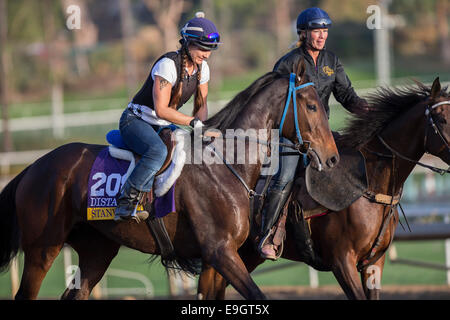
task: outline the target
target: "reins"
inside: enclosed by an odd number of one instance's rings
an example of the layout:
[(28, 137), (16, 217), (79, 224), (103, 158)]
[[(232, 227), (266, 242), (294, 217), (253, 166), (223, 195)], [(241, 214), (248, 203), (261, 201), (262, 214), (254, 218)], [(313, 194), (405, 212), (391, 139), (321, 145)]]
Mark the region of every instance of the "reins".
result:
[[(298, 115), (297, 104), (294, 93), (299, 90), (309, 86), (314, 86), (314, 83), (310, 82), (300, 85), (296, 87), (295, 84), (296, 75), (291, 72), (289, 82), (289, 90), (282, 116), (279, 131), (281, 137), (284, 122), (290, 105), (290, 102), (292, 97), (294, 112), (294, 120), (298, 142), (294, 145), (278, 142), (273, 143), (281, 147), (287, 147), (297, 151), (305, 157), (310, 148), (310, 141), (303, 141), (299, 127), (298, 120)], [(243, 179), (231, 165), (227, 163), (222, 154), (218, 152), (215, 148), (208, 145), (207, 147), (218, 156), (227, 167), (238, 179), (242, 183), (246, 190), (250, 199), (256, 195), (261, 196), (263, 195), (258, 194), (247, 185)], [(267, 141), (262, 141), (246, 136), (238, 136), (234, 135), (230, 137), (225, 135), (223, 139), (238, 139), (265, 145), (268, 146), (271, 144)]]
[(446, 173), (450, 173), (450, 167), (449, 169), (445, 169), (437, 168), (415, 160), (409, 158), (403, 155), (388, 145), (383, 139), (380, 135), (377, 135), (378, 138), (385, 147), (395, 155), (403, 160), (411, 162), (426, 168), (441, 175), (443, 175)]
[[(314, 83), (310, 82), (297, 86), (295, 84), (296, 75), (291, 72), (289, 82), (289, 89), (280, 124), (279, 131), (280, 136), (282, 135), (282, 131), (285, 120), (290, 104), (291, 98), (293, 102), (295, 130), (298, 141), (295, 145), (279, 142), (273, 142), (280, 147), (287, 147), (296, 150), (295, 154), (302, 154), (305, 164), (307, 160), (306, 155), (310, 149), (310, 141), (304, 141), (301, 134), (298, 122), (298, 115), (297, 104), (295, 96), (295, 92), (309, 86), (314, 86)], [(235, 169), (224, 159), (223, 155), (212, 146), (210, 145), (205, 147), (212, 151), (217, 156), (221, 159), (221, 160), (246, 189), (248, 197), (250, 200), (250, 211), (249, 220), (252, 221), (254, 202), (254, 196), (264, 197), (272, 176), (268, 176), (262, 193), (258, 194), (255, 190), (251, 189), (248, 185)], [(271, 144), (267, 141), (262, 141), (246, 136), (234, 136), (230, 137), (225, 135), (223, 139), (237, 139), (255, 142), (261, 144), (268, 146)]]

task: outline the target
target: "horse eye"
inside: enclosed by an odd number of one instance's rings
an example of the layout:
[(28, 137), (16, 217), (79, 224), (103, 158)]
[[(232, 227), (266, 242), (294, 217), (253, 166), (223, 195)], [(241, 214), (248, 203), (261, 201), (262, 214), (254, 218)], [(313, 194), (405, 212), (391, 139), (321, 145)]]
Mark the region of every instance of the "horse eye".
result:
[(317, 109), (315, 105), (312, 105), (308, 104), (307, 107), (308, 109), (315, 112)]

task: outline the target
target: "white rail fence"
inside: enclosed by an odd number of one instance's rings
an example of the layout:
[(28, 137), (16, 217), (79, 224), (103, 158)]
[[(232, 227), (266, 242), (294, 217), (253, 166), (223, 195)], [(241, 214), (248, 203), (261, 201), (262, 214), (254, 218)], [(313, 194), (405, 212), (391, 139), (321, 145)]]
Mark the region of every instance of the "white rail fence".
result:
[[(123, 106), (122, 108), (96, 111), (88, 111), (73, 113), (54, 114), (42, 116), (25, 117), (17, 118), (13, 118), (9, 120), (9, 130), (13, 132), (18, 131), (23, 131), (49, 129), (53, 129), (54, 131), (63, 130), (68, 127), (75, 127), (117, 123), (124, 109), (124, 99), (120, 98), (114, 99), (105, 99), (85, 100), (66, 102), (68, 104), (78, 104), (82, 108), (87, 105), (98, 104)], [(211, 115), (215, 113), (225, 106), (229, 100), (208, 101), (208, 106)], [(364, 96), (375, 91), (376, 88), (357, 89), (356, 91), (359, 96)], [(338, 104), (332, 95), (328, 104), (333, 105)], [(189, 102), (184, 108), (192, 108), (192, 102)], [(441, 82), (442, 86), (449, 86), (450, 82)], [(4, 130), (0, 121), (0, 133)], [(233, 92), (227, 95), (234, 96)], [(44, 103), (36, 103), (36, 105), (41, 105)], [(397, 81), (406, 82), (401, 79)]]

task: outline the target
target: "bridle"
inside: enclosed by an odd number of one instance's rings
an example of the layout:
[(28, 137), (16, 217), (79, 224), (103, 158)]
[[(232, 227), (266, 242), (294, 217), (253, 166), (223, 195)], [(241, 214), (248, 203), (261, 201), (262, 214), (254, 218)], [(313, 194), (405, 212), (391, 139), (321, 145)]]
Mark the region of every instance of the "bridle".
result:
[[(291, 98), (292, 98), (294, 111), (294, 119), (296, 134), (298, 141), (295, 145), (279, 142), (274, 142), (280, 147), (287, 147), (295, 150), (294, 154), (299, 154), (303, 155), (303, 159), (306, 165), (308, 152), (316, 152), (311, 146), (310, 141), (303, 140), (300, 131), (298, 120), (298, 114), (296, 97), (295, 92), (309, 86), (314, 86), (314, 83), (310, 82), (297, 86), (295, 86), (296, 74), (292, 73), (291, 72), (289, 82), (289, 90), (279, 127), (279, 132), (281, 137), (284, 122), (290, 105)], [(254, 209), (254, 198), (257, 197), (264, 198), (270, 183), (272, 175), (267, 175), (265, 184), (261, 193), (259, 194), (251, 188), (233, 167), (226, 160), (222, 154), (211, 145), (208, 145), (204, 148), (207, 148), (211, 151), (219, 158), (246, 189), (249, 200), (249, 206), (250, 210), (249, 219), (251, 226), (252, 222)], [(237, 136), (227, 137), (226, 135), (221, 138), (228, 139), (238, 139), (251, 141), (269, 146), (271, 144), (267, 141), (261, 141), (258, 139), (253, 139), (250, 137)], [(319, 162), (319, 166), (321, 166), (320, 161)]]
[[(377, 137), (386, 148), (391, 151), (391, 155), (375, 152), (366, 148), (370, 152), (378, 156), (392, 158), (393, 181), (390, 199), (390, 203), (377, 201), (375, 195), (371, 192), (366, 192), (365, 197), (372, 201), (383, 205), (390, 208), (388, 213), (385, 217), (385, 210), (383, 213), (383, 222), (379, 233), (375, 240), (373, 245), (367, 256), (358, 263), (357, 267), (360, 272), (366, 267), (376, 262), (381, 257), (380, 253), (376, 256), (379, 247), (386, 231), (389, 225), (390, 220), (394, 214), (394, 207), (398, 205), (402, 212), (409, 229), (409, 224), (402, 207), (399, 202), (402, 194), (402, 187), (400, 187), (400, 191), (398, 195), (394, 196), (396, 184), (396, 175), (395, 156), (402, 159), (416, 164), (429, 169), (442, 175), (446, 173), (450, 173), (450, 168), (446, 170), (444, 169), (434, 167), (409, 158), (403, 155), (388, 145), (378, 133)], [(447, 147), (447, 149), (450, 153), (449, 145), (438, 126), (435, 123), (431, 114), (432, 110), (441, 105), (450, 105), (450, 100), (437, 103), (431, 106), (427, 104), (425, 112), (426, 119), (424, 145), (424, 151), (426, 152), (426, 142), (428, 131), (428, 123), (433, 128), (435, 133), (440, 137), (443, 143), (443, 148)], [(390, 242), (392, 241), (393, 235), (392, 233)]]
[(305, 163), (306, 161), (306, 155), (311, 148), (311, 141), (304, 141), (300, 132), (298, 120), (297, 100), (295, 94), (299, 90), (309, 86), (314, 86), (314, 83), (310, 82), (302, 84), (298, 86), (295, 86), (296, 74), (292, 73), (291, 72), (289, 80), (289, 90), (281, 120), (279, 127), (279, 135), (281, 138), (284, 123), (288, 109), (289, 109), (291, 99), (292, 97), (294, 116), (294, 121), (298, 142), (293, 149), (296, 149), (299, 153), (303, 155)]
[[(440, 128), (436, 124), (433, 118), (432, 114), (432, 110), (442, 105), (450, 105), (450, 100), (446, 100), (435, 104), (431, 106), (427, 105), (425, 112), (426, 122), (425, 128), (424, 147), (425, 152), (428, 153), (426, 145), (429, 126), (429, 124), (442, 141), (443, 145), (441, 149), (447, 148), (447, 151), (450, 152), (450, 147), (448, 142), (443, 135)], [(381, 143), (389, 150), (395, 155), (402, 159), (416, 164), (421, 166), (443, 175), (446, 173), (450, 173), (450, 167), (447, 169), (443, 169), (428, 165), (418, 161), (409, 158), (403, 155), (394, 149), (385, 142), (382, 137), (378, 134), (377, 136)]]
[[(432, 110), (439, 106), (444, 105), (450, 105), (450, 100), (446, 100), (448, 101), (443, 101), (435, 104), (431, 106), (427, 105), (427, 107), (425, 111), (425, 115), (427, 120), (427, 123), (430, 124), (434, 131), (439, 137), (442, 140), (443, 144), (442, 148), (438, 151), (439, 154), (442, 149), (447, 148), (447, 151), (450, 152), (450, 148), (449, 143), (445, 138), (442, 133), (441, 130), (436, 124), (433, 118), (432, 114)], [(430, 153), (426, 150), (426, 146), (428, 131), (428, 126), (426, 126), (425, 130), (424, 144), (424, 148), (427, 153)]]
[[(308, 152), (316, 152), (311, 147), (310, 141), (303, 140), (300, 131), (298, 120), (297, 100), (294, 92), (309, 86), (314, 86), (314, 83), (310, 82), (297, 86), (295, 86), (296, 74), (292, 73), (291, 72), (289, 82), (289, 90), (279, 127), (280, 136), (282, 135), (282, 131), (285, 120), (290, 104), (291, 98), (293, 102), (294, 114), (294, 119), (296, 134), (298, 141), (295, 145), (279, 142), (274, 142), (280, 147), (287, 147), (295, 150), (295, 154), (299, 154), (303, 155), (305, 164), (307, 163), (307, 156)], [(244, 180), (232, 166), (228, 164), (222, 154), (211, 145), (208, 145), (207, 148), (218, 156), (228, 168), (237, 178), (243, 185), (247, 191), (249, 199), (253, 199), (256, 196), (260, 196), (264, 195), (265, 191), (261, 194), (257, 194), (254, 190), (250, 188)], [(242, 136), (235, 136), (228, 137), (227, 135), (220, 137), (226, 139), (238, 139), (251, 142), (250, 141), (269, 146), (269, 142)], [(273, 177), (269, 175), (267, 181), (270, 181), (269, 177)]]

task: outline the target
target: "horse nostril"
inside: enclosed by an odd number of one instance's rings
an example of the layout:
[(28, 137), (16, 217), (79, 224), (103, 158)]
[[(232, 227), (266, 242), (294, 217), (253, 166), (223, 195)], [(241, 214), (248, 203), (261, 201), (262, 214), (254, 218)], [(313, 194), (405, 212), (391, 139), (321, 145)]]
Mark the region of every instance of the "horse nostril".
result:
[(337, 156), (333, 156), (329, 158), (326, 162), (329, 168), (332, 168), (337, 165), (338, 161), (339, 160)]

